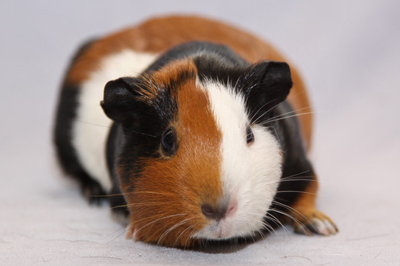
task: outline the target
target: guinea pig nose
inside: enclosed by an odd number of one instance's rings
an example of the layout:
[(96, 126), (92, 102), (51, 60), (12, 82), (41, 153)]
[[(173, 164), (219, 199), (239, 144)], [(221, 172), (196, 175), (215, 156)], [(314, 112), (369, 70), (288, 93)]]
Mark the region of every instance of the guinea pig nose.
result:
[(202, 212), (207, 218), (211, 219), (215, 219), (215, 220), (219, 219), (219, 216), (221, 216), (218, 210), (212, 207), (211, 205), (207, 204), (203, 204), (201, 207)]
[(207, 218), (217, 220), (217, 221), (225, 217), (227, 210), (227, 208), (226, 207), (220, 208), (217, 207), (217, 208), (214, 207), (209, 204), (203, 204), (201, 207), (202, 212)]

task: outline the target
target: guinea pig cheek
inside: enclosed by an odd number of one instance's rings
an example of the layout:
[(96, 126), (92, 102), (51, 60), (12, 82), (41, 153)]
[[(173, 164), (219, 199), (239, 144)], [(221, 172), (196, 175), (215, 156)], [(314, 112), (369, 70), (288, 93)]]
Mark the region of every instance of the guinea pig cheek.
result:
[(281, 158), (279, 145), (275, 138), (271, 134), (261, 127), (253, 129), (256, 141), (249, 147), (241, 145), (228, 144), (225, 140), (222, 149), (223, 159), (221, 164), (223, 188), (223, 196), (221, 202), (227, 206), (226, 211), (226, 215), (220, 219), (210, 219), (210, 222), (200, 231), (196, 233), (195, 237), (201, 239), (225, 239), (237, 237), (245, 237), (254, 235), (256, 232), (264, 229), (264, 218), (276, 194), (281, 174)]
[(160, 245), (173, 246), (191, 246), (193, 243), (191, 236), (205, 226), (205, 221), (199, 214), (199, 207), (201, 204), (197, 189), (193, 189), (195, 180), (191, 177), (183, 174), (182, 172), (191, 171), (189, 168), (183, 169), (179, 152), (170, 161), (154, 160), (151, 163), (147, 161), (147, 165), (135, 184), (136, 189), (130, 195), (126, 195), (130, 212), (130, 227), (134, 229), (135, 239)]
[[(275, 137), (264, 128), (255, 126), (253, 130), (255, 137), (254, 143), (249, 147), (241, 152), (247, 155), (243, 157), (240, 164), (233, 158), (228, 161), (228, 158), (223, 164), (223, 168), (225, 173), (224, 184), (226, 191), (233, 191), (237, 194), (238, 208), (236, 215), (236, 220), (234, 224), (236, 236), (247, 236), (252, 235), (256, 232), (265, 228), (264, 219), (267, 212), (270, 207), (275, 196), (276, 195), (282, 172), (282, 163), (281, 150), (278, 142)], [(229, 153), (228, 149), (225, 154)]]

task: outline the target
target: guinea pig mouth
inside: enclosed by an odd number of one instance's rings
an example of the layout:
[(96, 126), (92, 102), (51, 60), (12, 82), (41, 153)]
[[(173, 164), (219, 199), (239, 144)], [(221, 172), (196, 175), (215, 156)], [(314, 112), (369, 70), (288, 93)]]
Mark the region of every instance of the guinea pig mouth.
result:
[(233, 220), (232, 222), (230, 218), (226, 219), (225, 218), (218, 221), (214, 221), (198, 232), (193, 236), (193, 238), (200, 239), (219, 240), (223, 240), (233, 238), (238, 236), (235, 234)]
[(209, 220), (209, 223), (194, 235), (193, 238), (198, 239), (220, 240), (224, 240), (233, 238), (237, 237), (253, 235), (262, 224), (261, 218), (260, 223), (252, 224), (247, 224), (243, 223), (240, 218), (233, 215), (227, 215), (221, 219), (213, 220)]
[(232, 232), (232, 228), (228, 226), (221, 223), (221, 225), (217, 226), (217, 229), (211, 234), (214, 235), (215, 240), (216, 239), (228, 239), (233, 237)]

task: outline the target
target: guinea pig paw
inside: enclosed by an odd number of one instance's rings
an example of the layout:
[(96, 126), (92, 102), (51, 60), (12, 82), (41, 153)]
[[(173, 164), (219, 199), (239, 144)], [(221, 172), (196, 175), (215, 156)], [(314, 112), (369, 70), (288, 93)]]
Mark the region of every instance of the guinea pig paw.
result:
[(293, 222), (294, 232), (307, 235), (314, 235), (314, 234), (326, 236), (334, 235), (338, 233), (338, 229), (333, 221), (327, 216), (321, 212), (316, 210), (310, 210), (300, 213), (292, 214), (296, 220)]
[(126, 234), (126, 239), (133, 239), (134, 242), (140, 241), (144, 241), (144, 238), (140, 237), (138, 233), (132, 225), (130, 225), (127, 227)]
[(133, 239), (136, 243), (136, 239), (135, 228), (131, 225), (129, 225), (126, 230), (126, 239)]

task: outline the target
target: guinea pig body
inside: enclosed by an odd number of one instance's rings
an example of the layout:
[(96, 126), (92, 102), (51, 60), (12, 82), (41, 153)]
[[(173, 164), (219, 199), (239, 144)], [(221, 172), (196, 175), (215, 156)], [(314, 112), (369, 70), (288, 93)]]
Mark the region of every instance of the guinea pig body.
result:
[[(205, 240), (216, 240), (253, 236), (289, 219), (298, 233), (330, 235), (337, 232), (334, 222), (314, 208), (317, 180), (307, 155), (311, 137), (311, 117), (307, 96), (296, 72), (290, 69), (281, 56), (268, 45), (253, 36), (219, 22), (193, 17), (169, 17), (151, 20), (141, 25), (89, 43), (82, 48), (75, 57), (67, 73), (61, 93), (55, 128), (55, 140), (59, 159), (65, 171), (79, 180), (85, 193), (93, 200), (98, 195), (108, 195), (114, 213), (127, 219), (129, 226), (128, 234), (140, 240), (161, 245), (187, 247)], [(297, 118), (295, 114), (305, 110), (306, 114)]]

